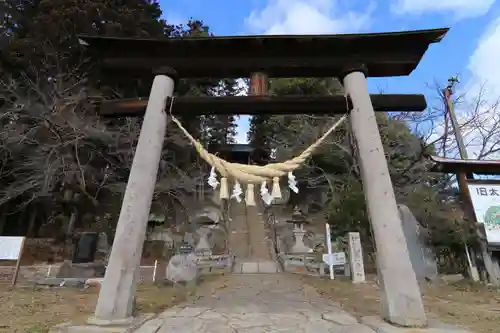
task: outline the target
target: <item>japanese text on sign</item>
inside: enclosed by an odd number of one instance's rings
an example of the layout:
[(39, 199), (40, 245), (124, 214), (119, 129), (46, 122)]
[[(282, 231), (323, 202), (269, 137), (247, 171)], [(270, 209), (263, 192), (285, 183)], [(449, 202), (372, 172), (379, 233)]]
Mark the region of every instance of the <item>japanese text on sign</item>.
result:
[(478, 223), (483, 223), (488, 243), (500, 243), (500, 184), (486, 184), (472, 183), (471, 181), (468, 185), (470, 195), (476, 219)]
[(494, 188), (480, 187), (476, 187), (476, 194), (480, 196), (500, 196), (500, 192), (498, 189)]

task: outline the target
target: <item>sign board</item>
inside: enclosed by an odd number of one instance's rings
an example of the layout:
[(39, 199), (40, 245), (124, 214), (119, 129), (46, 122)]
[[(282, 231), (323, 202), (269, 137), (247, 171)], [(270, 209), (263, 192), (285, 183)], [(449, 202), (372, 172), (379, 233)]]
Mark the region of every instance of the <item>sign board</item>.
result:
[(12, 286), (14, 286), (17, 280), (19, 273), (20, 266), (22, 253), (24, 245), (25, 237), (16, 237), (0, 236), (0, 260), (8, 260), (17, 261), (14, 273), (12, 280)]
[(469, 183), (468, 186), (472, 203), (476, 218), (478, 223), (484, 224), (487, 239), (488, 243), (500, 243), (500, 184), (481, 184)]
[(345, 252), (335, 252), (337, 253), (333, 253), (329, 256), (328, 254), (323, 254), (323, 258), (322, 258), (324, 263), (330, 266), (341, 266), (345, 265), (346, 261), (346, 256)]
[(24, 240), (24, 237), (10, 237), (0, 236), (0, 260), (18, 260), (20, 256)]

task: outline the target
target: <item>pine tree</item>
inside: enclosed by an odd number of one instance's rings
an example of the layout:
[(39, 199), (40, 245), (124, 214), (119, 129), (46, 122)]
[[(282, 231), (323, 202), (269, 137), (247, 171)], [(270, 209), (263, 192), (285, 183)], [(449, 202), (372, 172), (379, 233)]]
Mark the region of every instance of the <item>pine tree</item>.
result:
[(160, 19), (161, 11), (158, 2), (147, 0), (110, 1), (102, 0), (81, 1), (77, 0), (5, 0), (0, 6), (0, 12), (2, 16), (0, 23), (1, 35), (9, 39), (8, 48), (3, 50), (4, 71), (8, 69), (6, 64), (34, 75), (54, 75), (55, 71), (71, 73), (85, 61), (77, 38), (77, 34), (86, 34), (104, 36), (141, 37), (156, 37), (163, 36), (166, 29), (166, 22)]

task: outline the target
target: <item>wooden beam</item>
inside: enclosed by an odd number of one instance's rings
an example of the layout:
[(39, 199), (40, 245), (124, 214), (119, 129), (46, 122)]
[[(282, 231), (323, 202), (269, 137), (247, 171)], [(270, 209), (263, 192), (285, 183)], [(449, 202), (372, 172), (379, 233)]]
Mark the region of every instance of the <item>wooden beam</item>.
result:
[(402, 52), (397, 54), (371, 55), (353, 55), (322, 57), (317, 57), (313, 59), (309, 57), (234, 57), (222, 56), (209, 58), (205, 57), (190, 58), (186, 57), (163, 57), (159, 56), (137, 57), (116, 56), (112, 57), (104, 57), (100, 62), (103, 70), (111, 75), (118, 76), (124, 75), (137, 77), (151, 74), (155, 68), (166, 66), (174, 68), (181, 78), (197, 78), (201, 77), (218, 78), (236, 78), (247, 77), (252, 73), (259, 71), (265, 72), (270, 77), (288, 78), (297, 77), (341, 77), (347, 64), (354, 63), (363, 63), (367, 69), (367, 75), (371, 77), (402, 76), (409, 75), (415, 68), (423, 55), (410, 52), (406, 53)]
[[(332, 96), (287, 96), (283, 97), (271, 96), (241, 96), (219, 97), (175, 97), (172, 112), (177, 115), (187, 114), (192, 115), (215, 114), (224, 115), (233, 114), (238, 115), (276, 114), (280, 115), (293, 114), (309, 114), (313, 115), (344, 114), (350, 107), (350, 101), (345, 99), (344, 95), (336, 95)], [(371, 98), (375, 111), (384, 112), (422, 112), (427, 106), (424, 95), (372, 94)], [(147, 97), (137, 99), (126, 99), (102, 101), (99, 107), (99, 114), (106, 117), (114, 117), (127, 116), (131, 117), (143, 115), (147, 104)]]
[(430, 172), (449, 173), (466, 173), (468, 178), (473, 178), (469, 176), (472, 174), (485, 175), (500, 175), (500, 160), (470, 160), (472, 159), (465, 160), (449, 158), (445, 158), (438, 156), (430, 155), (426, 157), (433, 163), (430, 168)]
[(270, 77), (331, 77), (342, 76), (345, 67), (353, 64), (364, 64), (367, 70), (367, 75), (376, 77), (408, 75), (415, 69), (430, 44), (439, 42), (447, 32), (447, 28), (439, 29), (382, 33), (336, 35), (282, 36), (245, 36), (170, 38), (153, 39), (108, 37), (80, 35), (81, 45), (87, 49), (93, 58), (100, 61), (101, 69), (124, 75), (150, 75), (154, 68), (166, 66), (175, 69), (181, 78), (209, 77), (213, 78), (246, 77), (255, 72), (264, 72)]

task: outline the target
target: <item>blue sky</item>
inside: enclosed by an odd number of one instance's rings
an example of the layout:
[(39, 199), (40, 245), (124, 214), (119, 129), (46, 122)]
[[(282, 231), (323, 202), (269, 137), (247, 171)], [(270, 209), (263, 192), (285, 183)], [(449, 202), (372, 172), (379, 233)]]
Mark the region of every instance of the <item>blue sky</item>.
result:
[[(202, 19), (215, 35), (284, 34), (318, 34), (374, 32), (450, 27), (450, 31), (441, 43), (431, 46), (420, 65), (409, 77), (370, 79), (369, 84), (372, 91), (376, 92), (381, 90), (385, 93), (425, 93), (429, 104), (434, 103), (435, 94), (428, 86), (437, 81), (444, 84), (450, 76), (460, 73), (462, 87), (471, 87), (487, 82), (494, 92), (500, 90), (500, 69), (496, 60), (500, 52), (500, 0), (335, 0), (246, 0), (242, 1), (226, 0), (160, 0), (165, 18), (171, 23), (184, 23), (190, 18)], [(243, 140), (247, 127), (248, 117), (242, 117), (239, 122), (239, 141)]]

